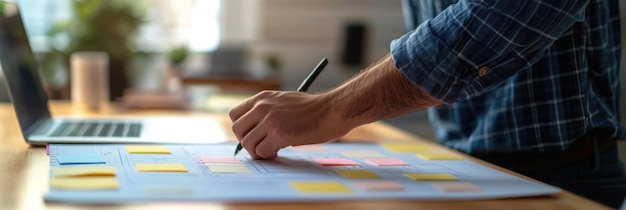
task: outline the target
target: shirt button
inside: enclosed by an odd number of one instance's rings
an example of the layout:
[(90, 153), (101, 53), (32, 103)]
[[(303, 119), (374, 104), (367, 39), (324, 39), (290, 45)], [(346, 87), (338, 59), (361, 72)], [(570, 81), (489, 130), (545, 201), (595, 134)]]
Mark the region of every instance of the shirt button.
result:
[(482, 67), (478, 70), (478, 72), (479, 76), (483, 76), (487, 74), (490, 70), (490, 68), (486, 66)]

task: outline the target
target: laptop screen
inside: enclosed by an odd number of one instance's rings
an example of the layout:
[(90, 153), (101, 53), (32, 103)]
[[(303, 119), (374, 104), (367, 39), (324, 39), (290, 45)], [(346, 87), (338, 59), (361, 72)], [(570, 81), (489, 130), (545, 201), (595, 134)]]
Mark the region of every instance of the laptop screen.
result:
[(47, 104), (47, 96), (43, 89), (38, 70), (35, 58), (31, 50), (25, 29), (18, 9), (16, 3), (5, 3), (4, 11), (0, 16), (0, 63), (5, 77), (7, 88), (15, 110), (18, 121), (24, 136), (30, 135), (34, 130), (36, 124), (44, 122), (50, 115)]

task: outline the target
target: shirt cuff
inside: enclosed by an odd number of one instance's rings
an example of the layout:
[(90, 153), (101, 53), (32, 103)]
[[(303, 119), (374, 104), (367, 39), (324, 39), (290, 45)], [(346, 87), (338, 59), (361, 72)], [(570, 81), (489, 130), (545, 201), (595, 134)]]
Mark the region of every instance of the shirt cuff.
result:
[[(474, 93), (479, 92), (468, 85), (477, 71), (460, 59), (458, 54), (453, 52), (446, 44), (433, 33), (430, 25), (430, 21), (426, 21), (415, 30), (391, 42), (391, 55), (398, 70), (408, 79), (414, 84), (419, 87), (430, 95), (446, 103), (451, 103), (463, 100), (470, 99), (470, 92)], [(478, 82), (478, 88), (484, 88)]]

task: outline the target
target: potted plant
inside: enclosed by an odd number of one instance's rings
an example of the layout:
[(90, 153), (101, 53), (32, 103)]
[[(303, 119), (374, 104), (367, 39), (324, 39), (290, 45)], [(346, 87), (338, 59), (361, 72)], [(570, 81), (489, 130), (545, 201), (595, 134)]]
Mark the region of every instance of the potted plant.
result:
[(108, 53), (109, 57), (109, 91), (110, 99), (114, 100), (122, 95), (125, 88), (129, 86), (128, 72), (129, 64), (133, 57), (135, 50), (135, 35), (139, 26), (144, 23), (144, 7), (137, 1), (115, 0), (74, 0), (71, 4), (73, 15), (71, 19), (57, 22), (49, 31), (50, 40), (58, 40), (55, 42), (51, 42), (52, 58), (56, 54), (62, 55), (67, 63), (70, 53), (84, 51), (100, 51)]
[(165, 84), (166, 88), (169, 93), (179, 93), (182, 89), (182, 74), (183, 69), (182, 64), (187, 56), (189, 52), (187, 46), (181, 45), (171, 49), (168, 53), (169, 61), (169, 67), (166, 72), (165, 79)]

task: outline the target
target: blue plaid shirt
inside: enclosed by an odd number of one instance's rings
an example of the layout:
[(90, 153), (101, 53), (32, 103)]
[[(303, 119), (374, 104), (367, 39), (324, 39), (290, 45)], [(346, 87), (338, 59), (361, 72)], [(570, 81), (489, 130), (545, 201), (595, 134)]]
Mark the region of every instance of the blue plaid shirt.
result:
[(618, 0), (462, 0), (458, 1), (442, 0), (412, 0), (417, 19), (425, 20), (415, 29), (391, 43), (391, 53), (397, 67), (411, 82), (447, 104), (429, 109), (430, 119), (438, 137), (445, 145), (468, 153), (528, 151), (540, 152), (565, 150), (572, 141), (593, 131), (609, 137), (625, 139), (626, 132), (620, 121), (619, 89), (620, 27)]

